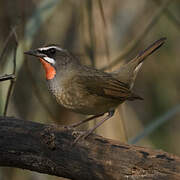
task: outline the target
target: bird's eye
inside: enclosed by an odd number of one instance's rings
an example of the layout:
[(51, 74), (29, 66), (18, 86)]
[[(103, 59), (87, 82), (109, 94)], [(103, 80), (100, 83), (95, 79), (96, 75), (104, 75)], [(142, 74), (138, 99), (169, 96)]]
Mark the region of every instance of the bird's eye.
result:
[(54, 55), (56, 52), (55, 48), (51, 48), (50, 50), (49, 48), (49, 53), (52, 55)]

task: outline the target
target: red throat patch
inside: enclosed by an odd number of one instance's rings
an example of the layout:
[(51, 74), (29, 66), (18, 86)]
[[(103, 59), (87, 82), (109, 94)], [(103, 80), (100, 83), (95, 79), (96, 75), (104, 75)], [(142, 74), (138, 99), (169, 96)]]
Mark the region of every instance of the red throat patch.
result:
[(54, 78), (56, 74), (56, 71), (54, 67), (49, 63), (44, 60), (45, 59), (40, 58), (40, 61), (44, 68), (45, 69), (46, 77), (47, 80), (50, 80)]

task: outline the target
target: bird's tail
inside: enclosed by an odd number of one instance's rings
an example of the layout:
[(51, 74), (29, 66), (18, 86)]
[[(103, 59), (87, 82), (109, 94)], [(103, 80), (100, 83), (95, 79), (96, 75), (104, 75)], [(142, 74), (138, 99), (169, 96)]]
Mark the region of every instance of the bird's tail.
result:
[(135, 62), (136, 62), (136, 66), (142, 62), (150, 55), (159, 48), (163, 45), (166, 39), (165, 37), (162, 38), (156, 41), (148, 47), (143, 51), (140, 52), (135, 58), (131, 60), (128, 64)]
[(116, 78), (120, 79), (125, 83), (126, 83), (132, 88), (137, 74), (144, 60), (155, 51), (163, 45), (166, 39), (164, 37), (156, 41), (148, 47), (143, 51), (142, 51), (134, 58), (129, 62), (128, 63), (123, 65), (118, 71), (114, 72), (116, 74)]

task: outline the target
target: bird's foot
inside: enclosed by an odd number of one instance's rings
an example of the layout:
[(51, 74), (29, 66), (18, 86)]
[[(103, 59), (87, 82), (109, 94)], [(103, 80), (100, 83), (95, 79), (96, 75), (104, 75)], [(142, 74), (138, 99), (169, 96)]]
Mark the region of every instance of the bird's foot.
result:
[(73, 143), (73, 145), (77, 143), (79, 140), (83, 140), (87, 138), (92, 132), (91, 128), (90, 130), (88, 130), (80, 134), (78, 133), (79, 134), (76, 138)]

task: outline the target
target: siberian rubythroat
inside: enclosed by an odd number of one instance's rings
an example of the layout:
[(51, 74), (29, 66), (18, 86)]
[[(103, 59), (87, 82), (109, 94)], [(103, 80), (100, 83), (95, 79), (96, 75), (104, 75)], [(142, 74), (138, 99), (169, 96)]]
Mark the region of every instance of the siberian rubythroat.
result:
[(87, 115), (94, 115), (89, 118), (72, 125), (71, 127), (76, 127), (83, 123), (108, 113), (104, 118), (91, 129), (83, 134), (77, 138), (77, 140), (81, 137), (86, 137), (94, 131), (98, 127), (104, 122), (111, 117), (112, 117), (117, 106), (122, 103), (126, 100), (130, 100), (142, 99), (141, 97), (132, 92), (132, 88), (137, 74), (144, 60), (164, 43), (166, 38), (162, 38), (152, 43), (148, 48), (141, 52), (133, 59), (127, 63), (121, 66), (120, 69), (114, 72), (108, 73), (102, 71), (94, 68), (83, 65), (79, 62), (78, 58), (76, 57), (66, 50), (56, 45), (51, 45), (39, 48), (25, 52), (26, 54), (38, 57), (43, 66), (45, 70), (48, 87), (50, 91), (56, 99), (58, 103), (70, 110)]

